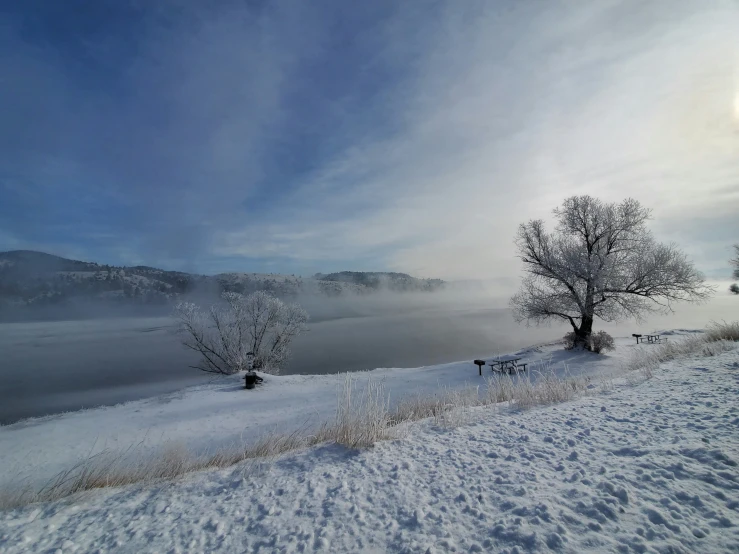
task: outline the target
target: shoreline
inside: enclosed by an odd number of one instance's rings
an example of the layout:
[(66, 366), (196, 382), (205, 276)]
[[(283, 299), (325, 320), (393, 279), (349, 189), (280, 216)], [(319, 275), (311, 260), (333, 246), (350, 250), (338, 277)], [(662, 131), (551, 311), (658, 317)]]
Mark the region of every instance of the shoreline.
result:
[[(420, 417), (396, 435), (382, 438), (371, 448), (356, 449), (331, 441), (284, 450), (271, 456), (179, 474), (167, 481), (147, 480), (100, 488), (57, 501), (44, 502), (0, 512), (6, 532), (2, 539), (8, 552), (43, 551), (60, 548), (78, 551), (134, 549), (139, 552), (186, 551), (218, 552), (275, 550), (286, 551), (378, 552), (401, 551), (415, 552), (519, 550), (621, 551), (626, 544), (638, 549), (733, 552), (739, 544), (735, 516), (739, 501), (731, 470), (739, 459), (735, 403), (739, 361), (736, 344), (686, 340), (686, 348), (628, 347), (624, 338), (616, 339), (620, 353), (614, 360), (639, 351), (633, 373), (602, 381), (595, 391), (528, 404), (491, 403), (468, 407), (460, 402), (448, 418)], [(566, 360), (544, 344), (526, 350)], [(663, 360), (654, 367), (651, 351)], [(591, 354), (589, 365), (604, 357)]]
[[(192, 451), (203, 451), (241, 442), (252, 442), (269, 433), (288, 433), (315, 428), (335, 417), (337, 391), (347, 377), (362, 387), (371, 381), (383, 383), (391, 406), (407, 396), (432, 395), (441, 390), (451, 391), (474, 387), (484, 387), (489, 371), (481, 377), (471, 360), (411, 368), (380, 368), (346, 374), (267, 376), (263, 384), (252, 390), (244, 390), (240, 376), (232, 376), (165, 395), (110, 406), (30, 419), (0, 427), (0, 463), (5, 469), (5, 480), (13, 476), (37, 481), (47, 479), (84, 459), (104, 451), (123, 451), (137, 444), (145, 454), (167, 446), (178, 445)], [(615, 339), (619, 348), (612, 356), (581, 351), (566, 351), (557, 343), (534, 344), (516, 351), (528, 363), (529, 375), (535, 376), (536, 367), (549, 364), (558, 374), (598, 378), (618, 370), (624, 358), (634, 347), (628, 338)]]

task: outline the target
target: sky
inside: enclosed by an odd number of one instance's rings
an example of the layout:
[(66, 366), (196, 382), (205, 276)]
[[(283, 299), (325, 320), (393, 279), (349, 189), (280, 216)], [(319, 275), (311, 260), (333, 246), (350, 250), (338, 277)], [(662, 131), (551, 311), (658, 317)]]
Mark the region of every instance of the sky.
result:
[(351, 2), (321, 1), (48, 0), (0, 1), (0, 250), (31, 249), (108, 264), (138, 264), (205, 273), (244, 271), (308, 274), (341, 270), (386, 270), (447, 279), (493, 279), (513, 288), (520, 271), (513, 242), (517, 225), (530, 219), (552, 220), (552, 209), (572, 194), (590, 194), (612, 202), (633, 196), (653, 210), (652, 229), (659, 240), (677, 242), (711, 279), (730, 278), (731, 245), (739, 241), (739, 4), (734, 0), (576, 0)]

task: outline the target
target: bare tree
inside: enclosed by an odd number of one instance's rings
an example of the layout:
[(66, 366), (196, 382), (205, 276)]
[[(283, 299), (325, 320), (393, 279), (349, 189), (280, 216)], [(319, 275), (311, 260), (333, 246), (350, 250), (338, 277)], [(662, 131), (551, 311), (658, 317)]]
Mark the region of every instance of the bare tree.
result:
[(587, 348), (595, 317), (611, 322), (631, 317), (638, 319), (645, 313), (672, 311), (672, 304), (677, 301), (701, 302), (709, 298), (715, 290), (706, 284), (703, 276), (674, 244), (657, 243), (645, 225), (652, 213), (632, 198), (618, 204), (606, 203), (589, 196), (575, 196), (565, 200), (560, 208), (554, 210), (557, 225), (554, 233), (546, 232), (543, 220), (533, 220), (519, 226), (516, 243), (526, 273), (520, 291), (513, 296), (510, 303), (517, 321), (538, 324), (553, 319), (561, 319), (570, 323), (574, 331), (576, 342)]
[(266, 292), (258, 291), (247, 296), (231, 292), (222, 293), (223, 302), (204, 311), (194, 304), (186, 302), (177, 305), (174, 311), (180, 322), (179, 332), (183, 335), (183, 344), (202, 355), (196, 368), (206, 372), (229, 375), (242, 370), (253, 369), (275, 374), (279, 372), (280, 366), (289, 356), (289, 343), (304, 329), (309, 315), (297, 304), (288, 305)]

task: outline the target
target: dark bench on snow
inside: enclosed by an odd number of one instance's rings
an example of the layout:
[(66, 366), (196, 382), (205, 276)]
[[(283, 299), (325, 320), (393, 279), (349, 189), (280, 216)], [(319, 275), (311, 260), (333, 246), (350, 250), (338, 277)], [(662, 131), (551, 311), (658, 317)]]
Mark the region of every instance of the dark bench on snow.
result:
[(663, 341), (668, 341), (667, 337), (662, 337), (658, 334), (653, 335), (647, 334), (648, 335), (636, 334), (632, 334), (636, 339), (637, 344), (642, 343), (654, 344), (660, 343)]

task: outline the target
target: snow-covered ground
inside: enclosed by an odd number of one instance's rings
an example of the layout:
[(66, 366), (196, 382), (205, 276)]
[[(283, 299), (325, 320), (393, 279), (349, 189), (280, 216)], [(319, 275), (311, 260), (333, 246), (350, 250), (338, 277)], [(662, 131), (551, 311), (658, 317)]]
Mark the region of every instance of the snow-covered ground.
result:
[[(611, 392), (521, 413), (502, 407), (470, 410), (465, 424), (453, 429), (438, 428), (430, 420), (413, 425), (407, 436), (360, 452), (328, 445), (290, 454), (254, 473), (245, 473), (242, 467), (195, 474), (174, 483), (94, 492), (72, 503), (53, 503), (0, 514), (0, 552), (265, 552), (609, 552), (739, 552), (739, 352), (735, 350), (712, 358), (695, 358), (666, 363), (651, 380), (635, 385), (617, 379)], [(274, 378), (260, 391), (237, 390), (235, 382), (191, 389), (181, 395), (0, 427), (0, 468), (30, 466), (42, 475), (88, 451), (95, 440), (126, 447), (148, 428), (150, 437), (215, 440), (246, 427), (249, 433), (274, 423), (287, 427), (334, 411), (336, 376)], [(410, 370), (378, 370), (366, 373), (386, 377), (385, 387), (393, 394), (480, 382), (476, 368), (470, 362)], [(609, 373), (636, 347), (623, 338), (613, 356), (598, 356), (543, 347), (525, 352), (528, 361), (552, 356), (556, 364), (569, 357), (570, 372)]]
[[(52, 476), (101, 451), (123, 451), (134, 445), (142, 452), (166, 445), (184, 446), (196, 452), (237, 443), (249, 443), (270, 432), (292, 432), (298, 429), (308, 430), (334, 418), (338, 388), (343, 386), (346, 374), (319, 375), (266, 376), (264, 383), (254, 390), (245, 391), (240, 377), (216, 378), (212, 383), (195, 386), (170, 394), (118, 405), (26, 420), (0, 428), (0, 487), (12, 480), (48, 481)], [(486, 384), (484, 378), (492, 374), (488, 366), (479, 377), (477, 366), (469, 361), (414, 368), (385, 368), (350, 374), (360, 383), (367, 380), (382, 381), (393, 403), (405, 395), (432, 394), (442, 387), (453, 389)], [(602, 375), (617, 369), (623, 357), (635, 347), (634, 340), (621, 339), (614, 355), (596, 355), (586, 352), (567, 352), (558, 343), (525, 349), (518, 353), (531, 370), (548, 361), (558, 373)]]

